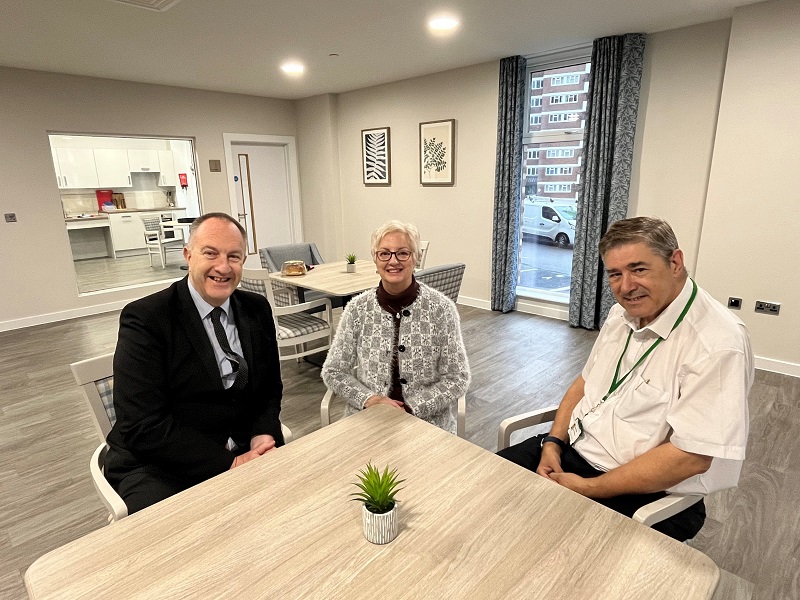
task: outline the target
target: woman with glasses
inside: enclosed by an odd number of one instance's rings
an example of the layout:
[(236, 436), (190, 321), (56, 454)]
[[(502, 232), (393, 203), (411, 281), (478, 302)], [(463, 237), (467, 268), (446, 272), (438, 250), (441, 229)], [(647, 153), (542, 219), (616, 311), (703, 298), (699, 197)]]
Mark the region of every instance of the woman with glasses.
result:
[(381, 280), (377, 288), (360, 294), (347, 304), (322, 372), (325, 385), (347, 401), (345, 416), (377, 404), (385, 404), (408, 412), (452, 433), (456, 432), (456, 400), (466, 392), (471, 377), (460, 328), (459, 316), (454, 303), (442, 294), (415, 279), (414, 268), (421, 254), (419, 233), (414, 225), (393, 220), (385, 223), (371, 234), (371, 252)]

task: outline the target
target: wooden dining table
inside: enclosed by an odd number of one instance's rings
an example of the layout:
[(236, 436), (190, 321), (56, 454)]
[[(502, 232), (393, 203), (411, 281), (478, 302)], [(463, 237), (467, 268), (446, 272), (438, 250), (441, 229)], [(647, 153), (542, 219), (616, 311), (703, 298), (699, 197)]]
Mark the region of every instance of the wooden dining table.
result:
[[(396, 408), (379, 405), (339, 421), (42, 556), (26, 571), (25, 582), (31, 599), (74, 598), (266, 598), (313, 599), (393, 598), (513, 599), (518, 598), (640, 600), (709, 598), (717, 585), (719, 570), (709, 557)], [(404, 482), (398, 495), (400, 535), (388, 545), (373, 545), (362, 536), (361, 505), (351, 499), (357, 473), (369, 460), (378, 467), (395, 467)]]
[(333, 296), (341, 296), (347, 299), (365, 290), (376, 287), (380, 280), (375, 264), (368, 260), (356, 260), (356, 271), (352, 273), (346, 272), (346, 261), (337, 261), (315, 265), (303, 275), (284, 275), (279, 272), (270, 273), (270, 278), (297, 288), (300, 294), (300, 300), (303, 301), (303, 290), (307, 289), (316, 291)]

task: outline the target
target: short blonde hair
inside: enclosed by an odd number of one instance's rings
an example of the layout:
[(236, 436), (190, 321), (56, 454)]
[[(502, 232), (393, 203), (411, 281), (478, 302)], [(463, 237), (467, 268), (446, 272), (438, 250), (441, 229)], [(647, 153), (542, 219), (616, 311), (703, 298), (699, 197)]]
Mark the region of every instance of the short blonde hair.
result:
[(409, 248), (414, 256), (415, 264), (419, 263), (421, 259), (420, 239), (420, 235), (416, 226), (410, 223), (405, 223), (398, 220), (388, 220), (372, 232), (371, 239), (371, 253), (373, 261), (380, 244), (385, 236), (392, 233), (400, 233), (404, 235), (408, 241)]

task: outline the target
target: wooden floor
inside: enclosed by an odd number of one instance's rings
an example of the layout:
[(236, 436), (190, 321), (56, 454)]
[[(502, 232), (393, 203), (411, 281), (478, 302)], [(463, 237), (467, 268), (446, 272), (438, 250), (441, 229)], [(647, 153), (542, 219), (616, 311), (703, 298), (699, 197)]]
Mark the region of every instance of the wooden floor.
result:
[(131, 285), (135, 285), (183, 277), (187, 273), (179, 268), (186, 264), (183, 257), (174, 252), (168, 252), (166, 268), (162, 268), (158, 256), (153, 258), (153, 266), (151, 266), (148, 254), (116, 258), (101, 258), (87, 259), (74, 261), (79, 293), (84, 293)]
[[(40, 555), (105, 525), (105, 512), (95, 494), (88, 475), (88, 460), (98, 441), (84, 399), (71, 377), (68, 363), (114, 350), (118, 312), (47, 325), (0, 333), (0, 505), (0, 598), (13, 600), (26, 598), (22, 576), (27, 567)], [(795, 432), (800, 428), (800, 379), (758, 371), (751, 398), (751, 434), (747, 460), (739, 488), (707, 498), (709, 520), (692, 544), (715, 560), (719, 566), (754, 584), (753, 599), (771, 600), (800, 598), (800, 512), (796, 508), (800, 494), (800, 442)], [(518, 313), (504, 315), (467, 307), (458, 307), (474, 380), (467, 395), (467, 439), (488, 450), (495, 451), (497, 424), (507, 416), (558, 402), (567, 386), (580, 371), (597, 333), (569, 328), (564, 322)], [(282, 417), (297, 438), (319, 428), (319, 405), (324, 389), (317, 366), (289, 361), (282, 363), (285, 388)], [(728, 588), (714, 598), (746, 598), (750, 595)], [(341, 406), (334, 406), (334, 419), (341, 415)]]

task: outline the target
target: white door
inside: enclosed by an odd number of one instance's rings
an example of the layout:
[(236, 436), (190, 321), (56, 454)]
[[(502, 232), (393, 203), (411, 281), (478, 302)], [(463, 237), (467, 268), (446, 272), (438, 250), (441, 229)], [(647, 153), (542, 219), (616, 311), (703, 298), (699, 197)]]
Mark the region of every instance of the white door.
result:
[(247, 231), (248, 237), (248, 254), (258, 254), (258, 249), (268, 246), (291, 243), (296, 240), (294, 233), (294, 222), (289, 163), (286, 145), (231, 143), (232, 162), (238, 218)]

